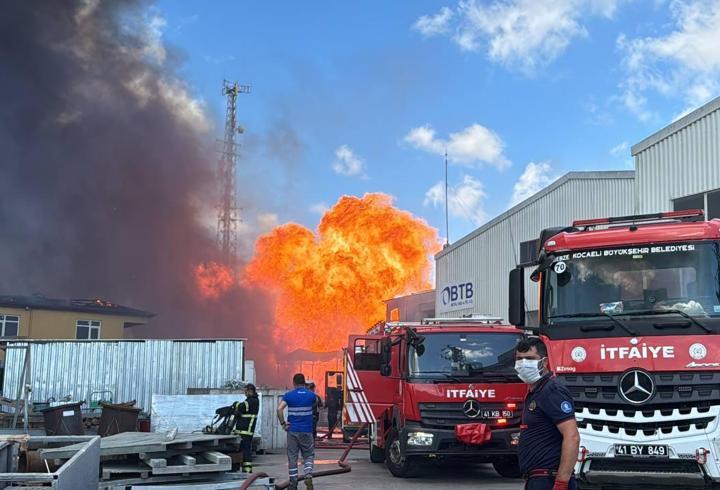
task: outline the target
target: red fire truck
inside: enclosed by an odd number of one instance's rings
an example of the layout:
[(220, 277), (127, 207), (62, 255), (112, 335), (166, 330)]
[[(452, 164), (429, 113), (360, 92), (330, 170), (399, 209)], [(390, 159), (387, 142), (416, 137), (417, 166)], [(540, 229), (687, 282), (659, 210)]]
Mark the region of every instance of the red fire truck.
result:
[[(572, 227), (544, 230), (540, 235), (538, 266), (531, 276), (540, 285), (538, 332), (548, 345), (550, 362), (558, 378), (568, 386), (573, 395), (581, 438), (581, 454), (575, 471), (582, 488), (616, 488), (648, 483), (654, 488), (705, 488), (720, 480), (720, 336), (720, 220), (702, 221), (702, 210), (693, 210), (646, 215), (574, 221)], [(525, 321), (523, 270), (517, 269), (510, 273), (510, 322), (521, 327)]]
[(346, 376), (344, 406), (345, 430), (362, 422), (370, 422), (370, 459), (376, 463), (384, 463), (395, 477), (412, 477), (425, 458), (466, 457), (478, 462), (491, 462), (499, 474), (506, 477), (519, 477), (516, 453), (522, 401), (527, 389), (514, 372), (514, 349), (524, 332), (511, 326), (501, 324), (500, 319), (487, 318), (429, 319), (421, 323), (388, 323), (377, 327), (368, 334), (350, 336), (346, 359)]

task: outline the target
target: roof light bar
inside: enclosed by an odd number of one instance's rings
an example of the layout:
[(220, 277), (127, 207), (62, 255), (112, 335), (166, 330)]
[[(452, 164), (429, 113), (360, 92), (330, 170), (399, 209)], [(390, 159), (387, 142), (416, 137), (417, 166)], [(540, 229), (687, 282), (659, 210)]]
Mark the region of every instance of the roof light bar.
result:
[(573, 226), (577, 227), (599, 225), (606, 224), (631, 223), (641, 221), (652, 221), (672, 219), (678, 219), (699, 217), (704, 215), (704, 211), (700, 209), (687, 210), (667, 212), (617, 217), (599, 218), (579, 220), (573, 221)]
[(501, 323), (503, 319), (500, 317), (480, 315), (476, 315), (471, 317), (449, 318), (425, 318), (422, 322), (423, 325), (429, 325), (459, 323), (466, 323), (497, 324)]

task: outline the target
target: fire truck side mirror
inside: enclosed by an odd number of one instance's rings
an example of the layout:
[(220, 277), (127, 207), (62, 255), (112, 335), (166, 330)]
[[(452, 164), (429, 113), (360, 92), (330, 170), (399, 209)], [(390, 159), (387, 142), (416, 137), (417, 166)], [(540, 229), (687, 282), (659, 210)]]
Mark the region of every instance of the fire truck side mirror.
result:
[(381, 348), (381, 353), (380, 374), (383, 376), (391, 376), (392, 345), (392, 341), (390, 339), (386, 339), (382, 341)]
[(518, 266), (510, 272), (509, 279), (509, 307), (508, 316), (509, 322), (513, 325), (520, 327), (525, 326), (525, 300), (524, 277), (524, 270), (522, 267)]

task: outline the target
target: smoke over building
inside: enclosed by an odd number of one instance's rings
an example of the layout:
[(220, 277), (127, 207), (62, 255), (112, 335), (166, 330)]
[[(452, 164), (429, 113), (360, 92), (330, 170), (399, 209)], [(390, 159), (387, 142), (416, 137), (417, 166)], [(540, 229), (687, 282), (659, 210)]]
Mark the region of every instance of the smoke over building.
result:
[(212, 215), (217, 198), (216, 166), (208, 117), (176, 74), (177, 56), (160, 42), (158, 24), (145, 1), (127, 0), (104, 2), (95, 0), (10, 3), (4, 4), (0, 22), (0, 99), (0, 176), (0, 292), (65, 297), (102, 297), (159, 313), (156, 319), (140, 335), (182, 337), (249, 336), (270, 315), (263, 296), (236, 287), (216, 303), (199, 298), (193, 279), (193, 268), (199, 263), (219, 258), (213, 235), (201, 219)]

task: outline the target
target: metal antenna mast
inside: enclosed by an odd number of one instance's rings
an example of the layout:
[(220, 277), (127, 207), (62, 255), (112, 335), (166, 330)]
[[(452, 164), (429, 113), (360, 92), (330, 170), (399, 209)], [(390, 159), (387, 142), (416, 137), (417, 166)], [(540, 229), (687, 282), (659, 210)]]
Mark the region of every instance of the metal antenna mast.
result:
[(234, 271), (237, 251), (237, 223), (239, 219), (237, 203), (236, 178), (237, 152), (239, 145), (236, 141), (236, 134), (243, 134), (243, 128), (237, 125), (236, 112), (237, 98), (240, 93), (250, 93), (250, 86), (224, 80), (222, 92), (227, 99), (227, 104), (223, 148), (219, 164), (220, 180), (221, 184), (220, 195), (220, 202), (218, 208), (217, 240), (222, 256), (223, 263)]
[(449, 207), (448, 198), (448, 159), (447, 146), (445, 149), (445, 194), (445, 210), (446, 232), (446, 240), (445, 247), (449, 246), (450, 241), (449, 238), (449, 226), (448, 205)]

